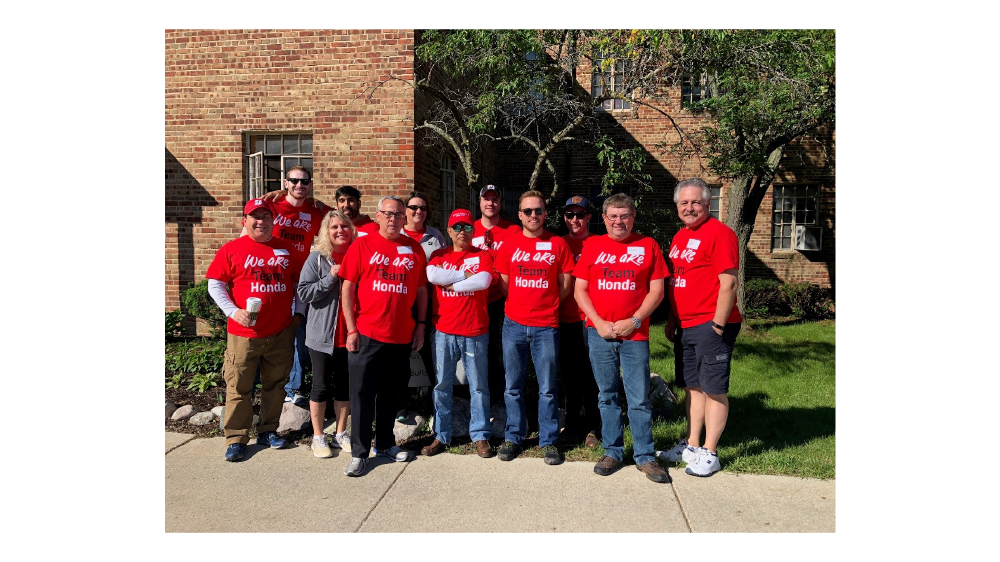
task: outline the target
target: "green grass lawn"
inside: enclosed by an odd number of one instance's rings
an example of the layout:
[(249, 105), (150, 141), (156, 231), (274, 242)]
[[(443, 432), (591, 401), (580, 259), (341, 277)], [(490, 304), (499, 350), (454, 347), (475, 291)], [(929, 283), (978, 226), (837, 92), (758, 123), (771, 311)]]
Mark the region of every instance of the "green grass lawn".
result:
[[(797, 476), (831, 479), (835, 477), (835, 321), (803, 322), (751, 321), (739, 335), (734, 353), (729, 397), (731, 410), (727, 426), (720, 441), (718, 451), (724, 471)], [(662, 323), (651, 327), (651, 369), (671, 385), (680, 400), (684, 389), (674, 388), (674, 347), (665, 340)], [(678, 406), (668, 418), (654, 421), (653, 432), (656, 450), (665, 450), (687, 433), (683, 412)], [(567, 460), (598, 461), (603, 450), (591, 451), (581, 446), (566, 452)], [(625, 439), (625, 457), (630, 460), (632, 453), (631, 434), (626, 426)]]

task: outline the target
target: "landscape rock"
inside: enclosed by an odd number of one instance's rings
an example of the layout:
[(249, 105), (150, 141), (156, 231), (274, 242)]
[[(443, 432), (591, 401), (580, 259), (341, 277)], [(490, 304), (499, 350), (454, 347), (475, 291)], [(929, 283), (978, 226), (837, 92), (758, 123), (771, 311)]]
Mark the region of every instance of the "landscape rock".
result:
[(212, 409), (211, 412), (217, 416), (218, 417), (223, 417), (225, 408), (223, 404)]
[(491, 407), (490, 411), (490, 415), (492, 419), (492, 436), (501, 438), (505, 435), (506, 427), (506, 407), (502, 404), (498, 404)]
[(217, 416), (212, 412), (199, 412), (191, 417), (188, 421), (191, 425), (201, 426), (210, 424), (214, 421)]
[(180, 407), (176, 409), (170, 417), (170, 419), (175, 420), (183, 420), (189, 418), (198, 412), (192, 405), (186, 405)]
[(671, 390), (667, 384), (656, 372), (650, 374), (650, 387), (649, 396), (652, 412), (654, 418), (665, 417), (669, 416), (678, 402), (676, 395)]
[(311, 427), (311, 422), (309, 410), (296, 405), (291, 402), (284, 402), (277, 430), (278, 433), (283, 433), (287, 431), (300, 431), (305, 429)]
[(468, 399), (454, 397), (452, 407), (452, 435), (456, 437), (463, 437), (469, 435), (469, 426), (471, 419), (471, 405)]
[(175, 412), (177, 408), (170, 400), (165, 400), (165, 419), (170, 419), (173, 413)]
[(420, 415), (408, 410), (406, 419), (403, 421), (396, 420), (393, 430), (394, 436), (397, 444), (413, 437), (427, 420)]

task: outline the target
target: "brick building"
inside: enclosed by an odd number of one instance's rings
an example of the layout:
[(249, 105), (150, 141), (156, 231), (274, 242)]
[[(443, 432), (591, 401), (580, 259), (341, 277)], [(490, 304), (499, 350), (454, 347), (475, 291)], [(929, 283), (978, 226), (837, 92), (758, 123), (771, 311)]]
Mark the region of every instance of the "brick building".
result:
[[(299, 164), (313, 170), (315, 197), (330, 203), (337, 186), (353, 185), (363, 193), (362, 212), (372, 214), (379, 196), (418, 189), (428, 194), (432, 208), (429, 223), (440, 226), (453, 207), (475, 207), (476, 194), (467, 189), (457, 158), (438, 148), (422, 146), (412, 127), (427, 102), (400, 81), (386, 81), (373, 96), (366, 88), (391, 74), (410, 79), (414, 70), (415, 30), (166, 30), (165, 41), (165, 308), (176, 309), (187, 284), (201, 280), (218, 247), (240, 234), (242, 205), (251, 195), (279, 187), (283, 170)], [(794, 207), (788, 212), (773, 214), (774, 196), (764, 198), (750, 247), (749, 276), (832, 285), (834, 281), (834, 206), (833, 131), (826, 135), (799, 143), (786, 153), (774, 190), (780, 203)], [(607, 126), (620, 146), (647, 146), (648, 170), (661, 193), (644, 199), (646, 205), (672, 206), (671, 189), (678, 179), (700, 175), (694, 165), (660, 153), (651, 146), (663, 140), (669, 126), (649, 113), (610, 108), (606, 112)], [(482, 184), (493, 183), (504, 189), (507, 201), (514, 201), (527, 182), (533, 158), (526, 159), (522, 149), (498, 147), (477, 156)], [(580, 193), (592, 196), (602, 174), (595, 156), (586, 146), (569, 146), (558, 158), (566, 195)], [(795, 251), (795, 227), (803, 222), (823, 235), (820, 250)], [(725, 218), (725, 182), (714, 182), (720, 190), (720, 215)], [(578, 78), (584, 87), (591, 87), (586, 69)]]

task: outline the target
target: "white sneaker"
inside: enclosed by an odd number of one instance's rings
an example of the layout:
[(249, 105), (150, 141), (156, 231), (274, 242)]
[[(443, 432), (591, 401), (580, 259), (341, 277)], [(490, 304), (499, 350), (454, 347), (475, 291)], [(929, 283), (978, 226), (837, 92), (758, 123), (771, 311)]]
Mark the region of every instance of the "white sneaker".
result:
[(682, 437), (674, 447), (666, 451), (660, 451), (656, 452), (656, 456), (661, 459), (670, 462), (675, 462), (682, 461), (686, 463), (692, 463), (697, 457), (697, 448), (688, 445), (687, 440)]
[(350, 436), (345, 433), (338, 436), (335, 433), (334, 440), (331, 444), (332, 447), (340, 448), (347, 452), (351, 452), (351, 443)]
[(704, 477), (709, 476), (721, 470), (721, 465), (719, 460), (717, 454), (710, 451), (700, 446), (697, 450), (697, 458), (689, 462), (685, 470), (686, 474)]
[(326, 440), (325, 435), (321, 439), (317, 439), (314, 437), (311, 444), (312, 451), (315, 457), (320, 458), (329, 458), (333, 456), (332, 451)]
[(388, 458), (396, 462), (407, 462), (413, 459), (414, 453), (402, 449), (394, 445), (386, 451), (376, 451), (376, 456)]
[(367, 463), (367, 459), (359, 457), (352, 457), (351, 462), (345, 470), (345, 475), (352, 477), (357, 477), (363, 474)]

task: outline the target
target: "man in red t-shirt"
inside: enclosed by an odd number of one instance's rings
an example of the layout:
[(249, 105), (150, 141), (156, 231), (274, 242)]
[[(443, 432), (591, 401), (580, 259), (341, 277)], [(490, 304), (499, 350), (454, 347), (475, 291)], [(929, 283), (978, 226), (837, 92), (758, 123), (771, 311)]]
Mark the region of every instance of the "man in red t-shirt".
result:
[(356, 229), (359, 237), (377, 233), (380, 226), (367, 215), (360, 214), (360, 203), (361, 193), (355, 188), (349, 185), (345, 185), (338, 188), (335, 193), (336, 202), (337, 208), (343, 212), (352, 222)]
[[(412, 461), (413, 454), (396, 446), (393, 431), (398, 404), (399, 377), (409, 377), (409, 355), (422, 347), (427, 319), (426, 257), (420, 244), (401, 233), (405, 216), (403, 203), (397, 196), (385, 196), (379, 202), (377, 216), (379, 231), (375, 234), (358, 238), (349, 248), (338, 274), (343, 279), (341, 305), (347, 330), (347, 340), (351, 417), (351, 462), (345, 471), (347, 476), (360, 476), (364, 473), (371, 444), (373, 419), (375, 423), (375, 454), (399, 462)], [(411, 312), (415, 302), (417, 311), (416, 322)]]
[[(295, 258), (291, 246), (273, 235), (273, 215), (269, 205), (261, 199), (253, 199), (244, 208), (245, 235), (220, 247), (207, 272), (210, 294), (227, 317), (227, 359), (224, 371), (226, 394), (224, 432), (228, 446), (225, 455), (226, 461), (238, 461), (244, 457), (253, 415), (251, 402), (255, 376), (259, 366), (262, 389), (258, 426), (258, 443), (281, 449), (288, 443), (276, 433), (281, 412), (283, 389), (292, 361), (295, 330), (303, 319), (302, 304), (297, 297), (295, 289), (302, 263)], [(258, 312), (248, 313), (247, 300), (251, 297), (261, 301)]]
[[(673, 237), (669, 254), (672, 276), (669, 286), (671, 313), (665, 328), (666, 338), (675, 344), (676, 383), (685, 388), (685, 407), (688, 423), (688, 435), (671, 449), (660, 454), (666, 460), (687, 462), (686, 474), (708, 476), (722, 469), (715, 449), (727, 422), (729, 412), (728, 393), (732, 351), (741, 326), (741, 317), (736, 302), (739, 256), (737, 237), (732, 230), (709, 214), (711, 192), (703, 180), (695, 178), (679, 182), (673, 191), (678, 214), (685, 226)], [(705, 440), (701, 440), (702, 428), (705, 432)]]
[(618, 396), (619, 370), (627, 401), (636, 467), (657, 484), (670, 482), (669, 476), (656, 460), (651, 425), (649, 350), (649, 317), (664, 298), (664, 278), (670, 276), (659, 246), (654, 239), (633, 232), (636, 215), (634, 200), (620, 193), (608, 197), (603, 204), (603, 217), (608, 233), (588, 241), (573, 273), (575, 278), (574, 297), (587, 318), (589, 353), (599, 391), (604, 457), (595, 465), (594, 472), (600, 475), (610, 475), (623, 466), (623, 430)]
[(457, 209), (450, 215), (448, 232), (453, 242), (451, 247), (441, 248), (433, 252), (427, 266), (427, 278), (434, 286), (433, 320), (435, 325), (434, 346), (437, 383), (434, 389), (434, 441), (420, 451), (423, 455), (432, 456), (443, 451), (452, 438), (452, 422), (453, 386), (456, 382), (456, 364), (461, 358), (469, 386), (470, 400), (469, 433), (480, 457), (487, 458), (494, 456), (489, 441), (492, 435), (490, 417), (490, 397), (487, 381), (489, 322), (487, 311), (487, 290), (496, 276), (490, 252), (472, 246), (473, 221), (471, 213), (464, 209)]
[[(505, 304), (504, 294), (497, 281), (489, 287), (487, 312), (489, 316), (488, 382), (491, 406), (502, 402), (505, 388), (505, 377), (501, 341)], [(472, 245), (489, 252), (494, 261), (498, 251), (502, 248), (503, 242), (513, 224), (509, 221), (501, 217), (501, 196), (498, 188), (491, 184), (481, 189), (479, 201), (481, 218), (474, 223)]]
[(539, 444), (544, 453), (544, 462), (551, 465), (560, 464), (563, 460), (555, 444), (559, 436), (557, 385), (557, 359), (559, 352), (559, 301), (569, 295), (573, 260), (566, 242), (560, 237), (543, 229), (546, 213), (544, 197), (539, 191), (527, 191), (519, 199), (519, 213), (522, 223), (521, 229), (511, 228), (496, 256), (495, 267), (500, 276), (501, 284), (507, 294), (502, 336), (503, 357), (506, 370), (506, 387), (504, 397), (507, 414), (505, 441), (497, 452), (502, 461), (513, 460), (522, 450), (521, 444), (527, 434), (527, 422), (523, 392), (527, 371), (527, 360), (532, 359), (539, 386), (538, 412)]
[[(586, 318), (571, 295), (560, 302), (559, 320), (560, 348), (558, 385), (566, 403), (565, 427), (562, 432), (563, 441), (574, 445), (582, 442), (589, 448), (596, 448), (599, 444), (601, 420), (597, 401), (598, 391), (588, 354), (580, 351), (589, 349), (585, 322)], [(580, 195), (568, 198), (563, 209), (563, 218), (569, 232), (563, 238), (569, 247), (574, 263), (578, 262), (585, 243), (591, 236), (588, 227), (591, 216), (588, 200)]]

